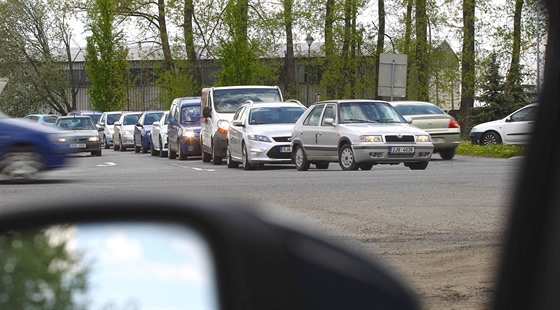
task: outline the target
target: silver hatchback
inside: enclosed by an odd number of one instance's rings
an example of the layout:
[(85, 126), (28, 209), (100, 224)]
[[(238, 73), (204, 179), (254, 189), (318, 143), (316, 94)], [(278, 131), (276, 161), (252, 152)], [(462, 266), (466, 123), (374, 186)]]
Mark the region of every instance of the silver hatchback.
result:
[(245, 170), (250, 170), (260, 166), (265, 163), (286, 164), (291, 164), (291, 148), (290, 141), (294, 124), (305, 111), (305, 106), (298, 102), (288, 102), (254, 103), (250, 102), (245, 104), (238, 108), (228, 129), (228, 136), (226, 156), (227, 166), (231, 168), (238, 167), (241, 162)]
[(327, 169), (330, 162), (338, 162), (342, 170), (370, 170), (375, 164), (403, 164), (413, 170), (421, 170), (426, 168), (432, 155), (434, 146), (428, 133), (409, 124), (389, 103), (382, 101), (356, 100), (339, 100), (319, 102), (310, 107), (295, 124), (292, 136), (292, 159), (298, 170), (307, 170), (312, 163), (319, 169)]

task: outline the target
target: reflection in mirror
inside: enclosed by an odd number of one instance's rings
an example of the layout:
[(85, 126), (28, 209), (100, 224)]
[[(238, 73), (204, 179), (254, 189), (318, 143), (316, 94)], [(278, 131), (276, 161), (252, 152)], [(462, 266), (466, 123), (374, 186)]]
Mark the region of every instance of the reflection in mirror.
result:
[(182, 225), (163, 223), (131, 222), (112, 222), (104, 223), (49, 226), (49, 228), (12, 232), (0, 236), (0, 309), (210, 309), (219, 308), (216, 277), (212, 255), (207, 241), (195, 230)]

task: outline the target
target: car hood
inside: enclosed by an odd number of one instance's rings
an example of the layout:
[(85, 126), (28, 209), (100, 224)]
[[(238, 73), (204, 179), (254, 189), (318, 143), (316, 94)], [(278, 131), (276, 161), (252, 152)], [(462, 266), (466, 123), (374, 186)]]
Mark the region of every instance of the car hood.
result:
[(70, 136), (94, 136), (98, 135), (98, 131), (96, 130), (64, 130), (65, 135)]
[(428, 133), (416, 127), (409, 124), (401, 123), (351, 123), (349, 124), (339, 124), (340, 127), (345, 128), (350, 131), (354, 131), (359, 135), (380, 134), (384, 135), (389, 134), (411, 134), (415, 135)]
[(250, 133), (266, 135), (267, 136), (292, 136), (292, 132), (295, 124), (264, 124), (262, 125), (251, 125), (250, 129), (248, 130)]
[(502, 125), (506, 123), (505, 118), (503, 119), (498, 120), (482, 123), (477, 125), (472, 128), (472, 131), (481, 130), (481, 131), (489, 127), (492, 127), (498, 125)]

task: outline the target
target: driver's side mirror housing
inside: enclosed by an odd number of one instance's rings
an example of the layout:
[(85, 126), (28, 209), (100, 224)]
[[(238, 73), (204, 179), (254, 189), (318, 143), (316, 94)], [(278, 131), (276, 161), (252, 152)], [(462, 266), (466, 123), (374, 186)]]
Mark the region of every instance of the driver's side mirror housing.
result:
[(407, 116), (403, 116), (403, 117), (408, 124), (412, 124), (413, 121), (411, 117)]
[(334, 126), (335, 126), (335, 122), (333, 118), (325, 118), (323, 122), (325, 125)]
[(240, 120), (233, 120), (232, 123), (233, 126), (244, 126), (243, 122)]
[(117, 121), (118, 122), (116, 122), (112, 125), (117, 126), (121, 126), (121, 123)]
[(203, 108), (202, 112), (202, 116), (206, 118), (209, 117), (211, 117), (211, 113), (212, 109), (209, 107), (207, 106)]

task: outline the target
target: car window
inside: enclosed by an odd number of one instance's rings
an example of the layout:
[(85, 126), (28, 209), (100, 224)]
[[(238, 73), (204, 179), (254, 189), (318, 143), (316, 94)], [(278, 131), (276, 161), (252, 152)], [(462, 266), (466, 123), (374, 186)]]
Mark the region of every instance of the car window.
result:
[(397, 111), (403, 115), (413, 115), (436, 114), (444, 114), (446, 113), (437, 107), (438, 106), (432, 105), (425, 105), (405, 104), (399, 104), (394, 107)]
[(303, 113), (304, 113), (305, 109), (300, 107), (262, 107), (260, 108), (254, 108), (250, 110), (249, 117), (249, 124), (292, 124), (296, 122)]
[(26, 119), (30, 121), (36, 122), (38, 121), (38, 117), (36, 116), (25, 116), (24, 119)]
[(511, 120), (515, 122), (516, 121), (531, 121), (535, 119), (537, 109), (536, 105), (532, 107), (528, 107), (519, 111), (515, 113), (511, 116)]
[(326, 126), (325, 121), (326, 118), (330, 118), (334, 120), (335, 119), (334, 106), (332, 105), (328, 105), (325, 109), (325, 111), (323, 115), (323, 118), (321, 124), (322, 126)]
[[(163, 124), (166, 125), (169, 123), (169, 113), (165, 114), (164, 113), (163, 120)], [(161, 120), (160, 121), (161, 123)]]
[(391, 106), (378, 102), (344, 102), (339, 105), (340, 123), (397, 123), (406, 122)]
[(95, 129), (95, 127), (90, 118), (62, 118), (64, 119), (59, 119), (56, 123), (56, 127), (61, 129), (70, 130), (91, 130)]
[(121, 125), (134, 125), (136, 124), (138, 120), (140, 115), (138, 114), (130, 114), (124, 116), (123, 124)]
[(57, 116), (46, 116), (45, 115), (44, 120), (46, 123), (54, 124), (58, 118)]
[(120, 114), (108, 114), (106, 118), (107, 118), (106, 124), (108, 125), (112, 125), (120, 118)]
[(318, 105), (314, 107), (313, 108), (313, 109), (308, 115), (305, 120), (304, 119), (303, 125), (308, 126), (318, 126), (319, 124), (321, 114), (323, 110), (324, 105)]
[(145, 115), (144, 121), (144, 125), (151, 125), (155, 122), (160, 120), (162, 115), (163, 115), (163, 112), (158, 112), (160, 113), (149, 113)]
[(242, 89), (222, 89), (214, 91), (214, 107), (216, 112), (221, 113), (234, 113), (245, 101), (250, 100), (254, 102), (267, 102), (282, 101), (282, 99), (278, 89), (274, 88), (269, 89), (267, 88), (262, 89), (256, 88), (244, 88)]
[(240, 119), (242, 114), (245, 109), (245, 107), (238, 109), (234, 115), (233, 120), (238, 120)]
[(183, 106), (181, 109), (181, 123), (184, 124), (194, 123), (198, 123), (200, 122), (201, 112), (201, 107), (198, 105), (194, 106)]
[(91, 115), (87, 115), (92, 119), (93, 123), (97, 123), (99, 120), (101, 116), (101, 114), (89, 114)]

